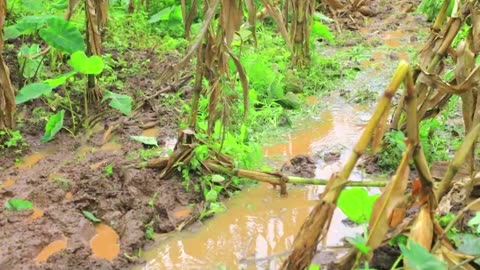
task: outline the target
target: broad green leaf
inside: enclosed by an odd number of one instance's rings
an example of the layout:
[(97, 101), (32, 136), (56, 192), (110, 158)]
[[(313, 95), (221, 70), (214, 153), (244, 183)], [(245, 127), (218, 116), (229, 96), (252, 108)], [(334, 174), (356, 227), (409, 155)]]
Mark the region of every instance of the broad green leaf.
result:
[(216, 202), (218, 197), (218, 193), (213, 189), (210, 189), (212, 190), (209, 190), (205, 196), (205, 200), (208, 202)]
[(4, 28), (4, 37), (3, 35), (4, 40), (16, 39), (17, 38), (21, 35), (21, 33), (17, 28), (15, 25), (13, 25)]
[(40, 29), (39, 34), (40, 36), (47, 44), (60, 51), (68, 53), (73, 53), (77, 51), (85, 51), (85, 45), (82, 34), (80, 32), (72, 23), (60, 17), (54, 17), (47, 20), (48, 26), (45, 28)]
[(478, 255), (480, 252), (480, 237), (476, 235), (472, 234), (457, 234), (458, 250), (466, 254), (474, 255)]
[(87, 218), (93, 222), (97, 223), (101, 222), (101, 219), (97, 218), (93, 213), (85, 210), (82, 210), (82, 212), (86, 218)]
[(24, 78), (28, 78), (26, 79), (32, 78), (36, 75), (43, 65), (40, 57), (38, 57), (31, 59), (30, 57), (33, 55), (37, 54), (41, 51), (40, 46), (39, 44), (32, 44), (30, 47), (25, 44), (23, 44), (20, 49), (20, 51), (18, 55), (18, 61), (21, 66), (23, 70), (23, 74)]
[(320, 265), (316, 264), (313, 264), (309, 266), (308, 269), (309, 270), (321, 270), (321, 269)]
[(19, 20), (13, 27), (23, 35), (27, 35), (31, 34), (37, 30), (45, 25), (46, 25), (47, 21), (53, 18), (55, 18), (55, 16), (49, 15), (36, 15), (34, 16), (26, 16)]
[(316, 38), (321, 37), (327, 39), (328, 41), (333, 42), (334, 40), (333, 34), (332, 34), (327, 26), (322, 23), (318, 21), (314, 21), (312, 28), (312, 30), (311, 37), (315, 39)]
[(155, 23), (161, 21), (168, 21), (170, 17), (170, 15), (173, 9), (173, 7), (168, 7), (163, 9), (157, 13), (151, 16), (149, 20), (147, 21), (150, 23)]
[(478, 211), (475, 216), (471, 219), (469, 220), (468, 225), (473, 228), (475, 228), (477, 233), (480, 233), (480, 211)]
[(68, 8), (68, 2), (70, 1), (66, 0), (61, 0), (57, 1), (57, 2), (50, 5), (51, 7), (56, 9), (63, 10), (67, 8)]
[(130, 115), (132, 110), (133, 103), (133, 99), (129, 96), (121, 94), (114, 93), (110, 91), (106, 90), (105, 91), (104, 96), (102, 102), (108, 99), (111, 99), (109, 105), (113, 108), (117, 109), (126, 115)]
[(68, 62), (69, 65), (77, 71), (83, 74), (91, 74), (96, 75), (100, 74), (103, 70), (104, 68), (104, 64), (102, 59), (100, 56), (94, 55), (89, 57), (82, 51), (76, 51), (76, 52), (72, 54), (70, 59)]
[(32, 209), (33, 205), (32, 202), (25, 200), (13, 198), (6, 201), (5, 205), (6, 209), (14, 211), (18, 211)]
[(45, 9), (44, 4), (43, 6), (43, 1), (35, 0), (21, 0), (22, 4), (25, 8), (31, 12), (37, 12)]
[(225, 181), (225, 178), (221, 175), (215, 174), (213, 175), (212, 176), (212, 180), (210, 181), (215, 182), (221, 182)]
[(410, 240), (407, 246), (400, 244), (399, 246), (404, 257), (408, 261), (408, 266), (415, 270), (447, 270), (446, 265), (435, 256), (429, 252), (419, 244), (411, 240)]
[(42, 142), (47, 142), (53, 139), (55, 135), (59, 132), (63, 125), (65, 110), (62, 110), (51, 116), (50, 117), (47, 123), (46, 123), (44, 136), (41, 139)]
[(68, 79), (77, 73), (78, 72), (72, 71), (65, 74), (63, 74), (55, 78), (45, 80), (44, 83), (48, 84), (51, 88), (54, 88), (59, 86), (65, 84)]
[(15, 99), (16, 104), (20, 104), (39, 97), (44, 94), (50, 93), (51, 92), (53, 88), (51, 86), (44, 82), (35, 82), (37, 83), (32, 83), (25, 86), (21, 89), (20, 90)]
[(362, 253), (366, 255), (369, 253), (370, 249), (366, 242), (366, 239), (359, 234), (357, 234), (354, 238), (350, 237), (346, 237), (346, 240), (355, 247)]
[(370, 219), (371, 214), (373, 206), (379, 195), (369, 195), (365, 188), (356, 187), (343, 190), (340, 195), (337, 204), (338, 206), (347, 217), (356, 223), (360, 224), (363, 223), (367, 223)]
[(157, 139), (155, 137), (145, 136), (130, 136), (130, 138), (137, 141), (147, 145), (153, 145), (158, 147)]

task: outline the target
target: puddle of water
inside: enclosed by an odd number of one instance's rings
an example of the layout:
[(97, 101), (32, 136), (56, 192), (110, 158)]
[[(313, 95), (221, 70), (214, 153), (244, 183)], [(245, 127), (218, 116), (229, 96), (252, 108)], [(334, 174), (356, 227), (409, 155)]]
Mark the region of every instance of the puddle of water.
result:
[(36, 152), (38, 153), (34, 153), (25, 157), (22, 162), (16, 165), (18, 169), (24, 169), (31, 168), (35, 165), (41, 160), (47, 156), (47, 154), (42, 152)]
[(99, 224), (95, 226), (96, 234), (90, 241), (90, 245), (94, 257), (108, 260), (112, 260), (117, 257), (120, 250), (119, 239), (118, 235), (110, 226), (103, 224)]
[(118, 151), (122, 149), (122, 145), (114, 142), (109, 142), (105, 144), (99, 149), (102, 151)]
[(44, 213), (44, 211), (43, 210), (36, 207), (35, 207), (31, 210), (33, 210), (33, 213), (28, 217), (26, 221), (28, 222), (39, 218), (43, 217)]
[(42, 250), (37, 256), (34, 260), (39, 263), (42, 262), (46, 262), (49, 257), (54, 254), (57, 253), (66, 248), (67, 244), (67, 239), (62, 239), (64, 240), (57, 240), (51, 243), (42, 249)]
[(153, 128), (147, 129), (142, 132), (142, 136), (151, 137), (157, 137), (160, 133), (160, 129), (159, 127), (155, 127)]
[[(148, 260), (144, 270), (163, 269), (216, 269), (220, 264), (230, 269), (278, 269), (281, 262), (273, 261), (242, 264), (240, 259), (253, 258), (260, 258), (283, 252), (291, 248), (295, 236), (307, 216), (318, 201), (319, 195), (323, 190), (324, 186), (289, 186), (288, 197), (280, 197), (278, 191), (265, 184), (245, 190), (225, 203), (229, 211), (219, 214), (209, 220), (196, 232), (183, 232), (172, 234), (153, 250), (144, 252), (144, 259)], [(361, 134), (364, 123), (360, 109), (339, 101), (334, 101), (330, 109), (321, 113), (318, 119), (305, 121), (298, 130), (286, 134), (288, 141), (265, 147), (264, 154), (271, 159), (277, 158), (276, 165), (298, 154), (311, 154), (326, 147), (342, 144), (351, 148)], [(335, 212), (329, 232), (326, 238), (326, 245), (339, 245), (343, 237), (352, 236), (363, 231), (361, 227), (348, 227), (341, 222), (346, 218), (338, 208)], [(341, 168), (341, 163), (327, 165), (319, 163), (316, 172), (316, 177), (326, 179)], [(349, 153), (343, 149), (340, 163), (348, 158)], [(361, 174), (357, 171), (351, 179), (361, 180)]]
[(174, 217), (179, 219), (182, 218), (189, 217), (191, 213), (191, 209), (187, 207), (183, 208), (181, 208), (174, 211), (173, 213)]
[(12, 178), (8, 178), (10, 179), (5, 180), (0, 187), (5, 188), (11, 187), (11, 186), (15, 185), (16, 181), (16, 179)]

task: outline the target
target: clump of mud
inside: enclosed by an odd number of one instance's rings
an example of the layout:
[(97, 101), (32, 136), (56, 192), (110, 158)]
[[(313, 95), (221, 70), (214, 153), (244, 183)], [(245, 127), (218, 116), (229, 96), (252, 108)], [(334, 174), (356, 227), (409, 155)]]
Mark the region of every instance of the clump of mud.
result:
[(312, 157), (304, 155), (297, 155), (285, 163), (282, 167), (280, 171), (286, 175), (303, 177), (310, 178), (314, 178), (315, 176), (316, 164)]

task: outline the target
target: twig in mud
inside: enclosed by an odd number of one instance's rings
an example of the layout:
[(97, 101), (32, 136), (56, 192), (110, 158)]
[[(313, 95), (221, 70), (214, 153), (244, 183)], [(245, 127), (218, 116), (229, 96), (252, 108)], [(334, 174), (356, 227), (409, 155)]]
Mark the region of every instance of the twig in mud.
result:
[(143, 101), (144, 102), (157, 97), (158, 96), (163, 93), (172, 91), (177, 90), (181, 88), (190, 81), (193, 77), (193, 75), (188, 75), (179, 79), (178, 83), (169, 85), (160, 89), (151, 95), (144, 98)]

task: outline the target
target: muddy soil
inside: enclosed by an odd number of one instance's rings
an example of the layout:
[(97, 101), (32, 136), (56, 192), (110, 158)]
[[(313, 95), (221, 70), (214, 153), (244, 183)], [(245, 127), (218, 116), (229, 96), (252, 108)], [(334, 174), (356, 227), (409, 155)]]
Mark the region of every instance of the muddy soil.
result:
[[(12, 197), (31, 201), (35, 209), (15, 212), (0, 207), (0, 239), (2, 246), (0, 253), (0, 269), (123, 269), (128, 268), (146, 243), (145, 232), (148, 224), (156, 233), (171, 232), (180, 224), (198, 215), (198, 209), (189, 206), (201, 203), (201, 195), (191, 191), (187, 193), (178, 178), (160, 179), (158, 171), (151, 169), (136, 169), (133, 165), (143, 160), (138, 151), (146, 146), (129, 139), (131, 135), (155, 136), (165, 155), (174, 140), (180, 115), (177, 111), (159, 100), (164, 97), (160, 96), (142, 107), (137, 117), (125, 118), (113, 113), (105, 117), (90, 130), (74, 138), (61, 131), (52, 142), (40, 144), (44, 123), (31, 123), (33, 107), (43, 106), (39, 100), (18, 108), (25, 125), (18, 126), (30, 146), (19, 153), (4, 150), (0, 155), (0, 204), (4, 205)], [(157, 79), (164, 66), (154, 53), (132, 51), (119, 53), (111, 50), (112, 58), (120, 59), (125, 63), (146, 67), (136, 74), (129, 74), (126, 66), (119, 65), (112, 67), (124, 84), (123, 89), (115, 89), (115, 85), (102, 85), (113, 91), (129, 91), (131, 95), (139, 94), (131, 89), (142, 90), (147, 97), (159, 90), (153, 78)], [(87, 218), (81, 211), (88, 211), (101, 220), (100, 226)], [(106, 130), (117, 124), (121, 125), (105, 141)], [(101, 235), (102, 228), (106, 228), (110, 236)], [(110, 174), (106, 169), (107, 165), (113, 167)], [(17, 73), (13, 64), (13, 74)], [(173, 58), (168, 56), (163, 59)]]

